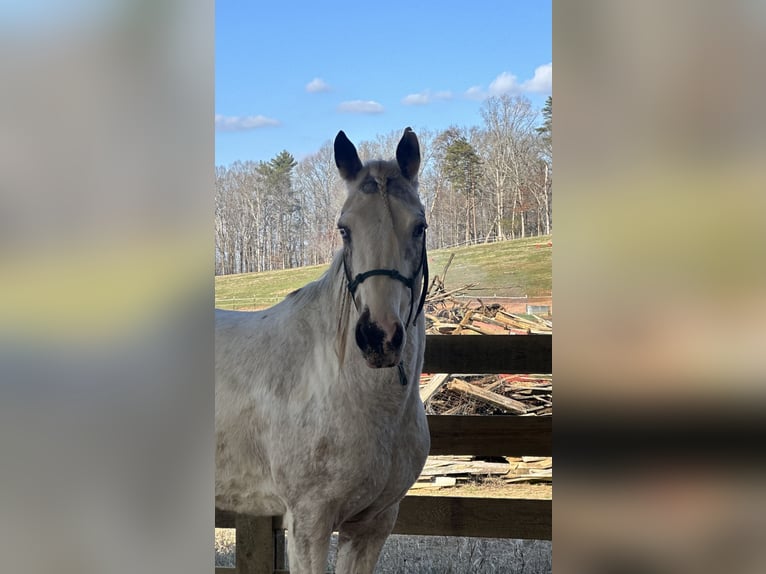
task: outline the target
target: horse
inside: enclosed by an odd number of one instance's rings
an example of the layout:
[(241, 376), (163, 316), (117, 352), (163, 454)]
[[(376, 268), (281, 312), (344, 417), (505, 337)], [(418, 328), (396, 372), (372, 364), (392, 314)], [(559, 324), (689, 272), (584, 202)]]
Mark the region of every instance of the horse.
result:
[(354, 145), (341, 130), (334, 141), (335, 163), (348, 191), (337, 225), (343, 245), (322, 277), (287, 296), (281, 303), (259, 312), (216, 311), (215, 344), (216, 508), (252, 515), (283, 515), (289, 533), (288, 556), (291, 573), (324, 573), (332, 531), (339, 531), (337, 573), (372, 573), (382, 548), (396, 521), (399, 503), (421, 472), (430, 447), (428, 426), (418, 387), (425, 347), (424, 303), (428, 278), (425, 213), (417, 192), (420, 151), (417, 135), (408, 127), (398, 144), (394, 161), (375, 160), (362, 164)]

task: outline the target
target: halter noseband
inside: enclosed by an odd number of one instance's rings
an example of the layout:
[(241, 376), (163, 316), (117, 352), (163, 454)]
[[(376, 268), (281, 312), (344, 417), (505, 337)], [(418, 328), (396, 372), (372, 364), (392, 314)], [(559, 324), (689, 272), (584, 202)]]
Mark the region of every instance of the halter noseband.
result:
[(409, 288), (411, 293), (409, 314), (405, 326), (405, 330), (409, 327), (410, 319), (413, 319), (412, 315), (414, 300), (415, 279), (420, 271), (423, 270), (423, 285), (417, 310), (414, 317), (415, 321), (421, 312), (425, 302), (428, 279), (428, 269), (426, 247), (426, 235), (424, 230), (423, 235), (422, 257), (419, 265), (412, 277), (403, 276), (397, 269), (374, 269), (357, 274), (352, 281), (347, 265), (345, 255), (343, 259), (344, 269), (347, 280), (347, 287), (353, 299), (356, 290), (360, 284), (370, 277), (375, 276), (385, 276), (395, 280), (399, 281)]

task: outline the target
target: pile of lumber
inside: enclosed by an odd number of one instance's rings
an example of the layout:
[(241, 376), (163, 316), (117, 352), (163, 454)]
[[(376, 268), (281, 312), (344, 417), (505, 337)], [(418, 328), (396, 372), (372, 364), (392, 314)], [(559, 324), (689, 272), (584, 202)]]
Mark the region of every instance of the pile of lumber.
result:
[(482, 376), (477, 375), (471, 376), (443, 373), (421, 376), (420, 394), (428, 414), (463, 415), (479, 415), (512, 414), (527, 416), (552, 415), (552, 374), (521, 375), (513, 375), (505, 374)]
[[(489, 415), (550, 416), (552, 412), (552, 374), (524, 374), (472, 375), (453, 373), (422, 374), (420, 384), (420, 395), (428, 414), (461, 415)], [(477, 285), (472, 283), (449, 291), (444, 284), (444, 278), (452, 261), (451, 256), (441, 275), (435, 276), (428, 288), (425, 307), (426, 329), (429, 334), (456, 335), (505, 335), (552, 334), (552, 321), (548, 318), (532, 315), (512, 313), (494, 301), (485, 303), (478, 297), (465, 301), (464, 296)], [(505, 483), (552, 480), (552, 457), (494, 457), (489, 459), (470, 456), (429, 456), (422, 474), (413, 488), (448, 487), (467, 482), (478, 482), (488, 478)]]
[(490, 461), (480, 460), (470, 456), (429, 456), (422, 472), (412, 489), (455, 486), (490, 478), (501, 483), (530, 482), (552, 482), (552, 457), (498, 457)]
[(504, 310), (500, 304), (485, 305), (477, 298), (477, 304), (471, 302), (460, 304), (453, 301), (448, 305), (441, 302), (426, 307), (427, 332), (433, 334), (448, 334), (452, 335), (465, 334), (503, 335), (552, 334), (552, 321), (535, 315), (519, 315)]
[(548, 319), (533, 315), (518, 315), (510, 312), (497, 303), (485, 303), (478, 297), (464, 301), (458, 299), (466, 296), (478, 284), (472, 283), (448, 290), (445, 284), (445, 277), (455, 254), (452, 254), (440, 275), (436, 275), (428, 286), (425, 301), (426, 332), (433, 334), (485, 334), (489, 335), (506, 334), (552, 334), (552, 322)]

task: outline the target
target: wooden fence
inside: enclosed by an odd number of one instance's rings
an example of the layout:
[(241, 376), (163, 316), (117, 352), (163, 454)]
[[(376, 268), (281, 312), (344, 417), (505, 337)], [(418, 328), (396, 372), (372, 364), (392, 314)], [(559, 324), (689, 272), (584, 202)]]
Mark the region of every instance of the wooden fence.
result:
[[(552, 533), (552, 500), (453, 497), (449, 496), (406, 496), (401, 503), (394, 534), (484, 537), (550, 540)], [(488, 416), (460, 416), (428, 415), (432, 455), (523, 456), (552, 456), (552, 417)], [(522, 374), (552, 373), (552, 337), (547, 335), (507, 336), (460, 336), (428, 335), (423, 372), (436, 373), (490, 374), (495, 373)], [(274, 535), (283, 528), (281, 517), (253, 517), (216, 510), (215, 526), (221, 528), (236, 528), (236, 568), (216, 568), (216, 573), (265, 574), (284, 573), (284, 538)]]

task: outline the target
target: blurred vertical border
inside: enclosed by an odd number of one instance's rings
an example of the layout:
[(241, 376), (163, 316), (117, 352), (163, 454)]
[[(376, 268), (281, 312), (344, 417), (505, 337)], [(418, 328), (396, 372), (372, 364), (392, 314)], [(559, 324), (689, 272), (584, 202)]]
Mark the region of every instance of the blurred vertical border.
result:
[(766, 571), (766, 474), (764, 466), (766, 387), (766, 119), (766, 74), (762, 73), (766, 42), (766, 6), (761, 2), (734, 1), (620, 2), (603, 1), (554, 2), (555, 113), (553, 138), (556, 161), (554, 283), (557, 307), (554, 367), (557, 381), (555, 439), (557, 474), (554, 490), (554, 567), (556, 572), (701, 572), (753, 573)]
[(212, 1), (76, 0), (67, 3), (34, 0), (0, 5), (0, 459), (0, 572), (210, 572), (213, 566), (213, 264), (212, 201), (214, 174), (214, 5)]

